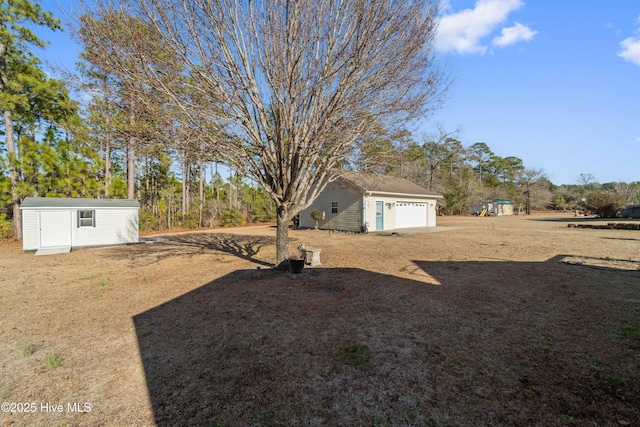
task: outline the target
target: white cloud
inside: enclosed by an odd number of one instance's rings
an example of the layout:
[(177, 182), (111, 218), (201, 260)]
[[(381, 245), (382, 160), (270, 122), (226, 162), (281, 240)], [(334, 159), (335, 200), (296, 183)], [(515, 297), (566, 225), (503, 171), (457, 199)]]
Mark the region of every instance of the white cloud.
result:
[(502, 47), (508, 46), (517, 43), (521, 41), (531, 41), (537, 32), (522, 24), (517, 22), (514, 26), (502, 29), (500, 36), (493, 39), (493, 44)]
[(636, 64), (636, 65), (640, 66), (640, 39), (629, 37), (621, 42), (620, 45), (623, 49), (617, 55), (621, 57), (626, 60)]
[(509, 14), (523, 6), (523, 0), (477, 0), (474, 9), (466, 9), (459, 12), (446, 14), (441, 17), (437, 39), (437, 48), (442, 51), (456, 51), (460, 53), (484, 53), (488, 48), (481, 43), (481, 39), (492, 33), (501, 23), (505, 21)]
[(451, 10), (452, 8), (451, 3), (450, 5), (450, 0), (441, 0), (440, 5), (440, 7), (442, 11)]

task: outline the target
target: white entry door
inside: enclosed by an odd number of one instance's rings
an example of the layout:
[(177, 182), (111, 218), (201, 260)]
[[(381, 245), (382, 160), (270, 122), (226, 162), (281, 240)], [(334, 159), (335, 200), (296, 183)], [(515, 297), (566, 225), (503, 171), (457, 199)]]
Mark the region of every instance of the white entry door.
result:
[(40, 211), (40, 247), (65, 246), (71, 246), (72, 240), (72, 220), (70, 211)]

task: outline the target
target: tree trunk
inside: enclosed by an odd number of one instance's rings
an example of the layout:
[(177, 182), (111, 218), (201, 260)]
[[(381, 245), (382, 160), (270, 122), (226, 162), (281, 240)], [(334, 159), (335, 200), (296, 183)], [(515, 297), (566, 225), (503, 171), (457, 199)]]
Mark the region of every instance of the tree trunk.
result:
[[(19, 180), (19, 176), (16, 167), (16, 150), (12, 116), (12, 112), (8, 109), (4, 109), (5, 133), (7, 144), (7, 155), (9, 163), (11, 194), (13, 209), (13, 217), (14, 239), (22, 239), (22, 226), (20, 205), (20, 201), (17, 192), (17, 187)], [(8, 79), (6, 73), (6, 62), (5, 57), (6, 51), (6, 47), (4, 43), (0, 43), (0, 90), (3, 94), (7, 87)]]
[(204, 192), (204, 175), (205, 177), (204, 167), (205, 167), (203, 159), (199, 159), (199, 174), (200, 172), (199, 179), (199, 228), (203, 228), (203, 210), (205, 197)]
[(289, 223), (291, 218), (288, 210), (278, 206), (276, 210), (277, 214), (276, 248), (276, 268), (285, 268), (288, 264), (289, 252), (288, 243)]
[[(135, 199), (135, 149), (134, 151), (135, 143), (135, 138), (132, 134), (127, 141), (127, 199)], [(133, 129), (135, 122), (134, 104), (134, 100), (132, 98), (131, 102), (130, 121), (131, 128)]]
[(170, 190), (172, 192), (170, 193), (169, 194), (167, 206), (167, 226), (168, 230), (172, 230), (172, 218), (171, 218), (173, 199), (173, 184)]
[(232, 179), (233, 177), (232, 170), (233, 169), (229, 168), (229, 185), (228, 200), (229, 210), (232, 210), (232, 200), (233, 188)]
[(16, 150), (15, 146), (13, 125), (11, 111), (5, 109), (4, 112), (5, 128), (5, 132), (7, 144), (7, 153), (9, 162), (11, 189), (11, 196), (13, 208), (13, 219), (14, 239), (22, 239), (22, 226), (20, 204), (20, 200), (17, 191), (17, 186), (19, 181), (19, 177), (15, 162), (16, 162)]
[(111, 158), (110, 160), (111, 153), (110, 146), (110, 142), (107, 140), (105, 143), (105, 178), (104, 189), (105, 198), (109, 198), (109, 191), (111, 183)]
[[(218, 198), (216, 196), (216, 187), (213, 182), (215, 176), (213, 173), (213, 164), (212, 162), (209, 166), (209, 170), (211, 173), (211, 198), (214, 199), (218, 200)], [(216, 166), (216, 173), (218, 169), (218, 166)]]
[(138, 179), (136, 181), (135, 179), (136, 190), (136, 194), (135, 198), (139, 200), (143, 199), (142, 198), (142, 189), (141, 187), (142, 183), (143, 169), (142, 160), (140, 160), (136, 165)]
[(130, 137), (128, 142), (127, 151), (127, 199), (135, 199), (135, 154), (134, 149), (135, 141), (134, 143), (135, 137)]
[[(155, 218), (159, 220), (160, 214), (158, 204), (158, 197), (157, 178), (155, 174), (156, 173), (153, 173), (151, 178), (152, 182), (151, 187), (152, 207), (152, 211)], [(159, 221), (157, 222), (160, 223)]]
[(186, 150), (182, 152), (182, 165), (181, 169), (182, 181), (182, 216), (183, 222), (187, 216), (189, 209), (189, 191), (190, 185), (189, 181), (190, 175), (190, 164), (187, 158), (187, 154)]
[[(105, 132), (102, 132), (102, 136), (104, 137), (105, 161), (105, 173), (104, 192), (105, 198), (109, 198), (110, 193), (111, 179), (111, 149), (110, 144), (111, 140), (110, 131), (110, 117), (107, 113), (106, 118), (106, 129), (109, 129)], [(105, 79), (103, 82), (103, 97), (105, 100), (108, 99), (108, 87)]]

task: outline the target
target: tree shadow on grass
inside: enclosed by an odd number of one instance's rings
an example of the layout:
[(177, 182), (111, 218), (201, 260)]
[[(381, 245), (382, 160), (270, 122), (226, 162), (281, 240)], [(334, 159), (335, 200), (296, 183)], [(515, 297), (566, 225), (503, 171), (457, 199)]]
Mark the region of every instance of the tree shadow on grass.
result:
[(256, 257), (265, 246), (275, 245), (275, 237), (261, 236), (240, 235), (225, 233), (187, 233), (163, 236), (146, 239), (147, 244), (126, 247), (127, 255), (135, 259), (146, 258), (152, 258), (156, 262), (166, 258), (199, 255), (209, 253), (227, 254), (265, 266), (271, 266), (272, 264)]
[[(153, 411), (157, 425), (301, 426), (342, 425), (499, 425), (564, 424), (568, 418), (603, 423), (640, 418), (640, 410), (632, 403), (640, 399), (636, 360), (627, 355), (630, 344), (613, 339), (609, 331), (634, 319), (633, 304), (640, 296), (638, 288), (606, 271), (583, 269), (561, 263), (559, 256), (546, 262), (413, 262), (442, 286), (426, 284), (423, 277), (414, 280), (357, 269), (307, 269), (303, 275), (291, 275), (271, 270), (237, 271), (133, 317)], [(609, 379), (613, 376), (620, 379), (624, 399), (619, 398)], [(352, 349), (362, 350), (364, 357), (344, 360)]]

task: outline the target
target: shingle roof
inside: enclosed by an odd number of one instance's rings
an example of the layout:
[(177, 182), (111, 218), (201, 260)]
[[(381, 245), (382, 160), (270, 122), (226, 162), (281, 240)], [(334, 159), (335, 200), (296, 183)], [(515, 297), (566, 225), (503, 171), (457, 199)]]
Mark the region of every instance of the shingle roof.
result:
[(435, 193), (405, 179), (386, 175), (379, 175), (356, 173), (347, 172), (342, 174), (340, 179), (347, 182), (364, 192), (377, 192), (386, 193), (409, 194), (429, 196), (441, 198), (439, 197), (443, 197)]
[(26, 197), (21, 204), (21, 208), (66, 208), (64, 207), (74, 208), (139, 208), (139, 203), (137, 200), (121, 199), (101, 199), (79, 198), (30, 197)]

